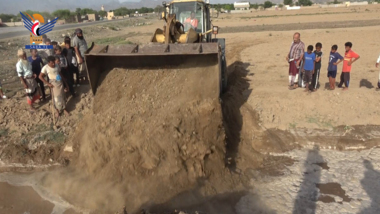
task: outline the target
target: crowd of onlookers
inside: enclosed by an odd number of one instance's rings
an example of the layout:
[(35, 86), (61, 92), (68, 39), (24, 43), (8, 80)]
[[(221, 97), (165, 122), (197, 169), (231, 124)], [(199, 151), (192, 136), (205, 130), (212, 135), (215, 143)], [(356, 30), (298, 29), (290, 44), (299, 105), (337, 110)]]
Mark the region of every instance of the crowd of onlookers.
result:
[[(306, 53), (304, 44), (300, 39), (300, 33), (295, 33), (293, 37), (293, 41), (286, 59), (289, 63), (289, 89), (291, 90), (299, 87), (306, 88), (305, 91), (317, 91), (319, 81), (321, 66), (322, 48), (322, 44), (318, 42), (315, 46), (315, 51), (313, 52), (314, 46), (308, 45)], [(337, 52), (338, 46), (334, 44), (331, 48), (327, 70), (327, 76), (329, 79), (329, 90), (335, 90), (335, 79), (337, 75), (337, 65), (343, 61), (343, 66), (338, 87), (344, 90), (348, 90), (350, 83), (350, 75), (352, 64), (361, 57), (351, 49), (353, 45), (351, 42), (345, 42), (345, 52), (344, 57)], [(380, 62), (380, 55), (375, 66), (378, 67)], [(379, 75), (378, 87), (380, 88), (380, 73)], [(345, 87), (343, 89), (343, 83)]]
[[(66, 37), (63, 39), (63, 43), (59, 43), (56, 41), (52, 41), (45, 35), (43, 35), (43, 43), (38, 45), (46, 45), (53, 46), (53, 49), (30, 49), (30, 57), (27, 56), (27, 52), (23, 49), (18, 50), (17, 55), (19, 59), (16, 65), (16, 70), (27, 95), (27, 101), (30, 107), (31, 112), (35, 111), (33, 104), (38, 100), (42, 101), (46, 99), (46, 90), (45, 86), (48, 86), (50, 90), (50, 94), (56, 111), (56, 118), (63, 112), (69, 114), (66, 110), (66, 92), (69, 92), (71, 96), (76, 97), (75, 87), (80, 87), (80, 82), (81, 78), (87, 75), (86, 70), (84, 54), (88, 48), (81, 29), (76, 29), (74, 38)], [(1, 82), (0, 85), (0, 96), (6, 98), (1, 89)]]

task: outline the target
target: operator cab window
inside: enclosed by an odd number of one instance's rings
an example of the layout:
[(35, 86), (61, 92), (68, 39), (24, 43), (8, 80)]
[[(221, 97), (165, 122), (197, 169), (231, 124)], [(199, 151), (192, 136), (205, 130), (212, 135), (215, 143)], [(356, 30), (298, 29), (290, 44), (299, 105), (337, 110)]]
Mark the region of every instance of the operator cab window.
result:
[(176, 19), (181, 22), (184, 26), (185, 33), (186, 32), (191, 28), (195, 29), (197, 31), (196, 32), (200, 33), (204, 32), (204, 24), (203, 26), (204, 18), (203, 12), (204, 10), (203, 6), (201, 3), (193, 2), (184, 2), (182, 3), (175, 3), (170, 6), (170, 14), (176, 14)]

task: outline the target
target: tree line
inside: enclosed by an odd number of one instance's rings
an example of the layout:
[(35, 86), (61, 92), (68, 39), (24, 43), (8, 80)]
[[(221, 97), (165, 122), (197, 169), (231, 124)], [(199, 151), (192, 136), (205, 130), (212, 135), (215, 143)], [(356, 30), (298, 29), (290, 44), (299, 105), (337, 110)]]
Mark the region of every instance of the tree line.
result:
[[(47, 12), (43, 12), (35, 11), (30, 10), (22, 11), (23, 14), (28, 13), (29, 15), (36, 14), (41, 14), (44, 18), (45, 19), (54, 19), (55, 17), (59, 17), (59, 19), (69, 19), (74, 16), (77, 15), (97, 14), (103, 17), (107, 16), (107, 11), (105, 11), (99, 10), (99, 11), (88, 8), (76, 8), (76, 10), (75, 11), (71, 11), (67, 9), (63, 9), (57, 10), (51, 13)], [(141, 7), (143, 8), (135, 9), (129, 9), (125, 7), (122, 7), (114, 10), (110, 10), (109, 12), (113, 11), (115, 16), (123, 16), (133, 14), (137, 12), (140, 13), (163, 12), (163, 6), (158, 6), (154, 8)], [(4, 22), (17, 22), (22, 20), (20, 12), (16, 15), (12, 14), (0, 14), (0, 19)]]

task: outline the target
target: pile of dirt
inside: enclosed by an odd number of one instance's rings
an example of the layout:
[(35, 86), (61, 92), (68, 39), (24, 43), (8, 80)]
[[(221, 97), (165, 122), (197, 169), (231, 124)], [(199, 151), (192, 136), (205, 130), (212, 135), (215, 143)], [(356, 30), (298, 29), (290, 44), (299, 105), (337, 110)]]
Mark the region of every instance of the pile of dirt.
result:
[[(78, 128), (72, 142), (77, 153), (75, 158), (72, 158), (72, 172), (63, 172), (58, 176), (62, 182), (58, 182), (54, 179), (46, 179), (46, 183), (74, 203), (92, 210), (101, 209), (105, 211), (113, 211), (125, 205), (128, 211), (135, 211), (142, 207), (150, 207), (155, 206), (159, 212), (161, 207), (156, 205), (165, 203), (177, 194), (195, 189), (203, 196), (229, 190), (234, 187), (223, 184), (222, 174), (227, 172), (224, 166), (225, 146), (225, 137), (219, 95), (218, 67), (216, 65), (199, 67), (199, 64), (174, 68), (136, 70), (114, 69), (103, 76), (95, 97), (92, 112), (87, 114)], [(198, 200), (193, 197), (181, 202), (188, 205)], [(204, 178), (208, 179), (202, 186), (200, 191), (199, 182)], [(214, 178), (219, 178), (217, 183), (208, 182)], [(173, 208), (170, 204), (164, 207)]]

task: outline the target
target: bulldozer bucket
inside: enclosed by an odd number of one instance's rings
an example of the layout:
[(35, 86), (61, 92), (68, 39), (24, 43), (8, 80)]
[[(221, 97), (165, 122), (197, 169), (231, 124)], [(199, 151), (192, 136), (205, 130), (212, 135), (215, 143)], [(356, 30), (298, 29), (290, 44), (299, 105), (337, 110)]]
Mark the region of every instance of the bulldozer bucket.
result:
[(209, 77), (214, 79), (209, 82), (215, 85), (215, 90), (220, 93), (222, 84), (220, 59), (221, 49), (218, 43), (203, 43), (181, 44), (161, 44), (153, 43), (145, 45), (95, 45), (93, 42), (91, 46), (85, 54), (85, 60), (88, 73), (88, 77), (93, 94), (95, 95), (98, 87), (101, 83), (100, 77), (102, 76), (102, 73), (107, 72), (115, 68), (132, 69), (142, 69), (187, 68), (196, 69), (202, 67), (208, 72), (208, 75), (198, 77), (203, 78)]

